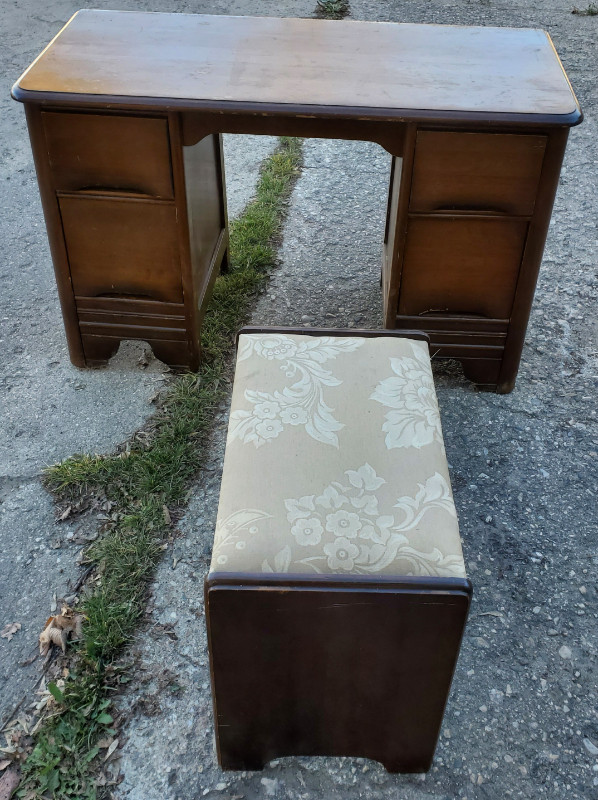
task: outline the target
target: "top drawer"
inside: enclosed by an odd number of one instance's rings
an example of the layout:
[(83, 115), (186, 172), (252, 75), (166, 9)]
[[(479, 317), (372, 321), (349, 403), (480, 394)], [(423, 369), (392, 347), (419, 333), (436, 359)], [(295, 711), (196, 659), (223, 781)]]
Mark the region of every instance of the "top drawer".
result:
[(415, 212), (462, 211), (486, 212), (528, 216), (533, 213), (547, 137), (534, 135), (491, 134), (421, 131), (417, 134), (410, 203), (410, 210)]
[(173, 198), (173, 192), (167, 119), (75, 113), (43, 112), (42, 116), (50, 162), (53, 172), (56, 189), (68, 191), (87, 190), (109, 190), (122, 191), (168, 199)]

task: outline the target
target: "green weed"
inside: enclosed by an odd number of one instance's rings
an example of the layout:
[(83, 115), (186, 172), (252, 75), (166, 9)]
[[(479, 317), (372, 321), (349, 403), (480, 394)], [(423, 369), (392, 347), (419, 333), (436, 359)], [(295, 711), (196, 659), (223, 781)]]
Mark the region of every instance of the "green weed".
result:
[(317, 12), (319, 16), (329, 19), (341, 19), (349, 12), (349, 4), (348, 0), (317, 0)]

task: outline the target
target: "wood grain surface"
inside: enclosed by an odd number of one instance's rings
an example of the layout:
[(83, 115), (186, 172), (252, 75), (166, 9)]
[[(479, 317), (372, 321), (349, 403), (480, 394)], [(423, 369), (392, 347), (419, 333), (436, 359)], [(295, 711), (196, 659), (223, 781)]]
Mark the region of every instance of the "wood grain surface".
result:
[(19, 80), (12, 91), (16, 99), (29, 102), (68, 95), (111, 98), (119, 103), (172, 97), (191, 109), (216, 100), (238, 105), (239, 111), (253, 104), (283, 106), (331, 107), (398, 110), (553, 116), (570, 125), (581, 118), (578, 104), (548, 35), (542, 30), (339, 21), (82, 10), (76, 14)]

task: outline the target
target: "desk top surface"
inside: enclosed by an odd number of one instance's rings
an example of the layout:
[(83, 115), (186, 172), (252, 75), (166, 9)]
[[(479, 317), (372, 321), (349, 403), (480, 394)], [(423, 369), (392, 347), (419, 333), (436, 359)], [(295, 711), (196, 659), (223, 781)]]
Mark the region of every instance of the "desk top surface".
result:
[(366, 117), (416, 117), (420, 111), (446, 116), (531, 119), (556, 124), (575, 124), (581, 117), (577, 101), (548, 35), (542, 30), (298, 19), (83, 10), (75, 15), (16, 83), (12, 95), (23, 102), (95, 102), (128, 105), (246, 110), (323, 112), (323, 108)]

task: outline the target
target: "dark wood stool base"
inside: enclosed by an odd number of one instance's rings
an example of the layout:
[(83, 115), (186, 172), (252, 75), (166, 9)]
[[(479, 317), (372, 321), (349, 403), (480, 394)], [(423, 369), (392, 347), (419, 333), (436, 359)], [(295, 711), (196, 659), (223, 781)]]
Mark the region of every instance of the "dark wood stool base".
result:
[(404, 578), (362, 577), (237, 575), (212, 573), (206, 583), (206, 607), (219, 764), (226, 770), (256, 770), (280, 756), (340, 756), (365, 757), (381, 762), (389, 772), (425, 772), (430, 768), (469, 607), (472, 584), (465, 578)]

